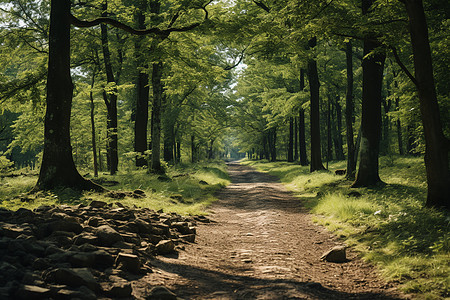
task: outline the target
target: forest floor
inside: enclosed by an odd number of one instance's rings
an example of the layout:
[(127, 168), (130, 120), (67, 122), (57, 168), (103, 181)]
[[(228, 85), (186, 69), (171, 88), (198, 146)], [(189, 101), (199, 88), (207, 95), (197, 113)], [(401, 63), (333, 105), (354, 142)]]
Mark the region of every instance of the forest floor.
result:
[(311, 215), (298, 197), (294, 197), (275, 177), (259, 172), (248, 166), (230, 163), (228, 167), (232, 183), (217, 194), (219, 200), (210, 207), (212, 223), (198, 225), (196, 243), (187, 245), (184, 251), (180, 251), (176, 257), (157, 257), (152, 263), (154, 272), (148, 275), (142, 282), (166, 286), (180, 297), (187, 299), (404, 299), (407, 297), (397, 291), (395, 285), (385, 282), (378, 277), (376, 269), (358, 258), (358, 254), (351, 248), (347, 249), (347, 262), (341, 263), (324, 262), (320, 258), (323, 253), (335, 246), (344, 244), (323, 227), (312, 222)]

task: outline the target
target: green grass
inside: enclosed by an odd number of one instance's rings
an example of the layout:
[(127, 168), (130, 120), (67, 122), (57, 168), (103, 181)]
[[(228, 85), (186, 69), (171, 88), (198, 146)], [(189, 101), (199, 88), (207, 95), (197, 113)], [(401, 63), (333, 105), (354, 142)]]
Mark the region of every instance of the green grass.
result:
[(88, 192), (78, 192), (71, 189), (62, 189), (50, 192), (42, 192), (32, 195), (26, 194), (36, 184), (37, 176), (7, 177), (0, 179), (0, 207), (16, 210), (21, 207), (33, 209), (42, 205), (63, 204), (88, 204), (93, 200), (99, 200), (111, 203), (119, 202), (126, 206), (144, 207), (158, 210), (162, 209), (167, 212), (174, 212), (185, 215), (191, 215), (206, 214), (206, 208), (216, 200), (214, 193), (219, 189), (229, 184), (229, 178), (226, 172), (226, 167), (223, 162), (216, 161), (196, 164), (187, 164), (169, 168), (166, 172), (171, 181), (163, 181), (158, 179), (159, 175), (147, 174), (145, 170), (132, 170), (125, 172), (120, 172), (115, 176), (103, 175), (94, 179), (103, 182), (118, 181), (119, 185), (105, 186), (112, 191), (132, 191), (139, 188), (145, 192), (146, 197), (136, 199), (128, 196), (122, 199), (113, 199), (104, 194)]
[[(417, 299), (444, 299), (450, 296), (449, 288), (450, 284), (450, 216), (444, 212), (424, 207), (426, 196), (426, 180), (423, 159), (410, 157), (381, 157), (380, 162), (380, 177), (386, 184), (371, 188), (350, 189), (351, 182), (328, 171), (309, 173), (309, 168), (285, 162), (274, 163), (247, 161), (245, 163), (276, 176), (305, 203), (314, 215), (312, 220), (326, 227), (360, 252), (362, 258), (377, 266), (382, 276), (389, 281), (398, 282), (404, 292), (413, 294)], [(329, 171), (345, 168), (345, 162), (332, 162)], [(348, 193), (355, 191), (360, 193), (361, 197), (349, 197)]]

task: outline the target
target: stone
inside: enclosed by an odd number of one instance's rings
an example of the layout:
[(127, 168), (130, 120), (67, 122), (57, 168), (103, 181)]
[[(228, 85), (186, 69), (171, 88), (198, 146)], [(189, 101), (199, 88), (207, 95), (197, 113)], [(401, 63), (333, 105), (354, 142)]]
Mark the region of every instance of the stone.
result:
[(82, 232), (82, 233), (74, 237), (73, 242), (76, 245), (90, 244), (95, 245), (99, 243), (99, 237), (91, 233), (87, 232)]
[(187, 242), (194, 243), (195, 241), (195, 234), (189, 234), (185, 235), (180, 235), (179, 237), (183, 240)]
[(118, 232), (108, 225), (101, 225), (103, 226), (99, 226), (95, 232), (95, 233), (99, 239), (100, 244), (103, 246), (110, 246), (116, 243), (116, 242), (120, 242), (124, 240), (123, 239), (122, 237)]
[(91, 253), (94, 255), (94, 265), (100, 267), (105, 267), (103, 268), (111, 267), (114, 263), (114, 257), (109, 253), (104, 250), (100, 249)]
[(49, 224), (49, 228), (52, 232), (57, 231), (72, 232), (78, 234), (82, 232), (83, 231), (83, 227), (82, 226), (77, 219), (78, 218), (68, 216), (67, 217), (61, 220), (54, 221)]
[(177, 300), (177, 298), (176, 294), (175, 294), (165, 287), (161, 286), (156, 286), (158, 287), (153, 287), (149, 292), (149, 293), (145, 299), (152, 300)]
[(50, 297), (51, 291), (50, 289), (32, 285), (22, 285), (17, 291), (15, 295), (16, 299), (34, 299), (47, 299)]
[(330, 262), (340, 263), (347, 262), (346, 253), (346, 246), (336, 246), (326, 252), (321, 256), (321, 260), (327, 261)]
[(90, 207), (95, 208), (103, 208), (107, 206), (108, 204), (106, 202), (102, 201), (93, 200), (89, 205)]
[(86, 222), (86, 224), (93, 227), (97, 227), (101, 225), (105, 225), (106, 221), (103, 218), (95, 216), (91, 216)]
[(94, 292), (99, 290), (99, 286), (95, 278), (91, 272), (88, 268), (59, 268), (49, 272), (44, 280), (60, 284), (62, 284), (74, 287), (78, 287), (85, 286)]
[(102, 288), (105, 295), (114, 299), (119, 298), (127, 298), (131, 297), (132, 291), (132, 287), (130, 282), (126, 282), (124, 279), (123, 281), (117, 282), (113, 282), (112, 284), (102, 285)]
[(174, 253), (175, 251), (175, 244), (170, 240), (162, 240), (157, 244), (155, 248), (157, 253), (162, 255)]
[(121, 253), (119, 253), (116, 259), (115, 264), (119, 269), (135, 274), (138, 274), (140, 271), (141, 264), (138, 256), (133, 254)]
[(95, 261), (95, 257), (92, 253), (78, 252), (70, 256), (68, 260), (70, 264), (74, 267), (89, 267), (93, 265)]
[(186, 222), (174, 222), (176, 223), (172, 223), (172, 227), (176, 229), (182, 234), (186, 235), (187, 234), (192, 234), (192, 232), (190, 228), (188, 223)]

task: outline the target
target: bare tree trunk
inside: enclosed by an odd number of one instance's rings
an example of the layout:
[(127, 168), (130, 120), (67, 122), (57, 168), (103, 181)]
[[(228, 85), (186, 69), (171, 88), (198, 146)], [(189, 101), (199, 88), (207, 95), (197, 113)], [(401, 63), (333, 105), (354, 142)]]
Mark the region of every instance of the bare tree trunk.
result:
[(163, 97), (163, 88), (162, 77), (163, 63), (161, 62), (153, 63), (152, 80), (153, 91), (152, 130), (152, 153), (150, 171), (154, 173), (160, 174), (165, 172), (161, 164), (161, 151), (160, 147), (161, 143), (161, 113)]
[[(145, 62), (145, 59), (143, 54), (145, 46), (143, 48), (144, 38), (142, 37), (136, 37), (135, 48), (138, 63), (137, 86), (136, 85), (137, 94), (135, 110), (135, 126), (134, 130), (135, 138), (134, 149), (137, 154), (136, 161), (136, 166), (141, 167), (146, 166), (148, 163), (144, 153), (147, 149), (148, 142), (147, 139), (148, 115), (149, 93), (149, 76), (147, 72), (148, 66)], [(140, 9), (138, 10), (137, 21), (139, 29), (145, 29), (145, 17), (143, 13), (146, 8), (147, 1), (140, 1)], [(145, 69), (143, 71), (139, 68)]]
[(444, 207), (448, 209), (450, 205), (449, 197), (450, 193), (450, 181), (449, 158), (450, 141), (443, 134), (441, 121), (434, 80), (431, 53), (429, 42), (427, 25), (422, 2), (421, 0), (404, 0), (409, 20), (412, 47), (414, 56), (415, 78), (419, 97), (421, 113), (426, 145), (425, 154), (425, 160), (428, 188), (428, 192), (426, 206), (433, 207)]
[(293, 162), (294, 160), (294, 119), (295, 118), (291, 117), (289, 119), (289, 135), (288, 152), (287, 161), (289, 162)]
[(294, 117), (294, 161), (297, 161), (299, 159), (298, 146), (298, 136), (299, 132), (298, 123), (298, 118), (296, 117)]
[[(381, 103), (382, 97), (381, 93), (382, 89), (383, 73), (385, 57), (385, 53), (373, 53), (374, 50), (382, 46), (379, 42), (375, 41), (372, 37), (368, 36), (364, 38), (364, 49), (362, 66), (363, 70), (362, 114), (361, 129), (361, 133), (360, 162), (355, 181), (351, 187), (366, 187), (375, 185), (381, 181), (379, 174), (379, 150), (381, 135)], [(374, 0), (362, 0), (362, 4), (363, 14), (367, 14), (371, 5), (373, 4)]]
[[(322, 163), (321, 152), (321, 146), (320, 123), (320, 113), (319, 104), (320, 100), (319, 95), (319, 86), (320, 86), (317, 69), (317, 62), (313, 59), (308, 59), (308, 74), (310, 89), (311, 98), (310, 101), (311, 105), (310, 112), (310, 123), (311, 145), (311, 157), (310, 172), (312, 172), (325, 169)], [(316, 39), (314, 36), (308, 43), (310, 48), (316, 47)]]
[[(118, 145), (117, 126), (118, 122), (117, 115), (117, 90), (113, 88), (113, 92), (108, 94), (105, 90), (103, 95), (106, 107), (107, 107), (107, 140), (108, 138), (107, 152), (108, 164), (111, 175), (114, 175), (118, 169)], [(108, 32), (106, 24), (101, 24), (101, 38), (107, 82), (110, 83), (116, 84), (112, 67), (110, 49), (109, 51)], [(106, 16), (107, 3), (105, 2), (102, 6), (104, 12), (103, 15)]]
[(96, 149), (97, 151), (96, 142), (96, 135), (95, 120), (94, 115), (95, 117), (95, 110), (94, 112), (95, 107), (94, 105), (93, 90), (95, 81), (96, 71), (93, 71), (90, 94), (90, 112), (91, 128), (92, 134), (91, 132), (92, 141), (93, 161), (94, 173), (94, 177), (98, 177), (98, 171), (97, 154)]
[(353, 100), (353, 69), (352, 48), (352, 44), (350, 40), (346, 45), (347, 78), (346, 106), (345, 114), (346, 126), (347, 152), (347, 167), (346, 178), (352, 180), (355, 178), (356, 165), (356, 161), (353, 126), (354, 101)]

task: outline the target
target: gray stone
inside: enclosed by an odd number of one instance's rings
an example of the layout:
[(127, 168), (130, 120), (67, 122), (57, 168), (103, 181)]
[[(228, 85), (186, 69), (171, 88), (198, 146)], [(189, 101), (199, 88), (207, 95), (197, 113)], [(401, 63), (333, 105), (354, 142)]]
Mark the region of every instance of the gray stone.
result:
[(119, 253), (116, 259), (115, 264), (119, 269), (135, 274), (138, 274), (140, 271), (141, 264), (138, 256), (133, 254), (121, 253)]
[(162, 255), (174, 253), (175, 251), (175, 244), (170, 240), (161, 240), (156, 246), (156, 251), (157, 253)]
[(91, 206), (93, 208), (103, 208), (107, 206), (109, 204), (105, 203), (107, 202), (94, 200), (88, 205)]
[(185, 235), (180, 235), (179, 237), (183, 240), (187, 242), (194, 243), (195, 241), (195, 234), (189, 234)]
[(100, 244), (104, 246), (110, 246), (116, 243), (116, 242), (120, 242), (124, 240), (123, 239), (122, 237), (118, 232), (108, 225), (101, 225), (103, 226), (99, 226), (95, 232), (97, 236), (99, 239)]
[(88, 287), (91, 291), (99, 291), (99, 286), (95, 278), (91, 272), (88, 268), (59, 268), (49, 272), (46, 277), (46, 281), (54, 282), (55, 283), (62, 284), (74, 287), (79, 287), (84, 286)]
[(347, 262), (346, 255), (346, 246), (336, 246), (326, 252), (321, 256), (321, 260), (327, 261), (330, 262), (340, 263)]

